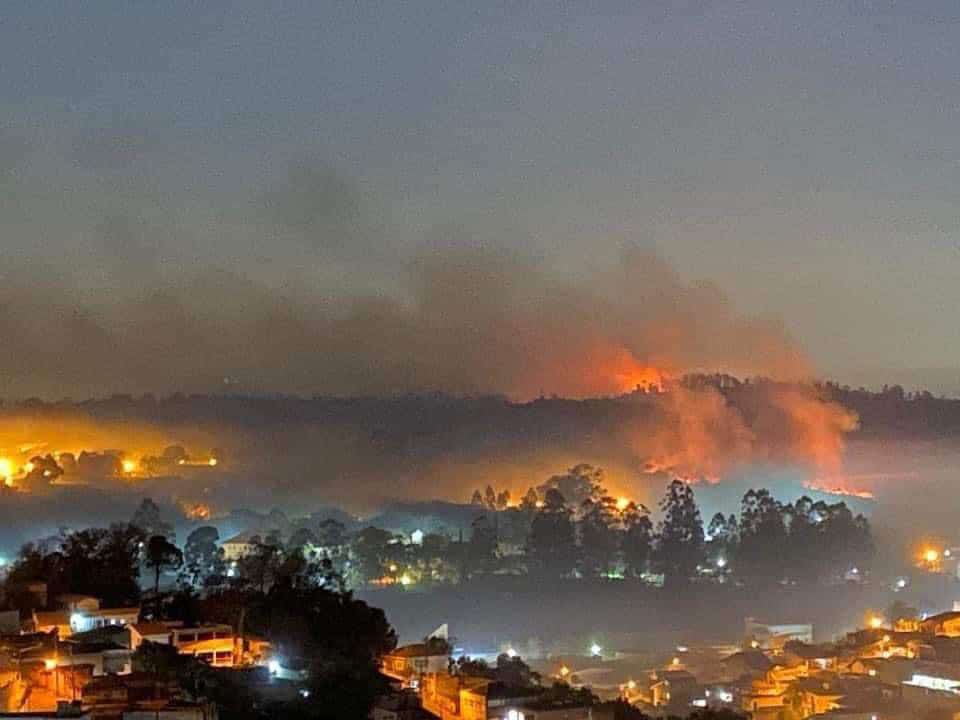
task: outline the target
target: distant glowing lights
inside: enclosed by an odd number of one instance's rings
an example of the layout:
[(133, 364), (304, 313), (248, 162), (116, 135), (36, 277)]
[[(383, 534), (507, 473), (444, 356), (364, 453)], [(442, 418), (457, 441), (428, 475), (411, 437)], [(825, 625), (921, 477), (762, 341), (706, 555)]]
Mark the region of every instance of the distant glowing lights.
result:
[(515, 649), (509, 646), (506, 650), (506, 655), (510, 658), (512, 659), (517, 657), (517, 653)]
[(630, 506), (631, 502), (628, 498), (624, 497), (619, 497), (616, 502), (616, 506), (618, 510), (622, 512), (626, 510)]
[(281, 663), (277, 660), (270, 660), (268, 664), (268, 670), (271, 675), (276, 675), (280, 672), (281, 668)]
[(593, 643), (590, 647), (590, 652), (591, 656), (597, 657), (601, 656), (603, 648), (597, 643)]
[(933, 548), (928, 548), (924, 553), (924, 560), (927, 562), (932, 564), (937, 562), (940, 557), (940, 552)]
[(135, 472), (137, 465), (135, 461), (131, 459), (124, 459), (121, 464), (123, 472), (126, 474), (131, 474)]

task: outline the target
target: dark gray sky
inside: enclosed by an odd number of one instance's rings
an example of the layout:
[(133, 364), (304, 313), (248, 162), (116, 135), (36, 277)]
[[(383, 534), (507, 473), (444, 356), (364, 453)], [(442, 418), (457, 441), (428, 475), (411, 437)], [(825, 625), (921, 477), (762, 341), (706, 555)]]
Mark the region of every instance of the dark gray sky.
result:
[[(287, 384), (283, 366), (292, 353), (353, 353), (347, 339), (328, 349), (323, 337), (343, 329), (330, 319), (361, 295), (405, 306), (421, 293), (423, 259), (474, 254), (509, 258), (513, 280), (516, 267), (534, 266), (544, 294), (558, 284), (602, 284), (627, 245), (656, 251), (691, 288), (715, 282), (738, 315), (782, 324), (819, 371), (853, 383), (895, 381), (960, 391), (960, 339), (953, 310), (960, 301), (957, 192), (960, 168), (960, 5), (953, 0), (868, 1), (694, 0), (627, 2), (295, 2), (6, 0), (0, 20), (0, 329), (11, 354), (0, 362), (4, 394), (76, 395), (121, 390), (203, 389), (220, 376), (250, 377), (251, 388), (313, 389), (306, 366)], [(354, 381), (342, 356), (321, 391), (405, 388), (396, 366), (381, 384)], [(394, 309), (352, 329), (355, 345), (409, 323), (424, 332), (421, 319), (392, 321)], [(457, 377), (449, 389), (474, 389)]]

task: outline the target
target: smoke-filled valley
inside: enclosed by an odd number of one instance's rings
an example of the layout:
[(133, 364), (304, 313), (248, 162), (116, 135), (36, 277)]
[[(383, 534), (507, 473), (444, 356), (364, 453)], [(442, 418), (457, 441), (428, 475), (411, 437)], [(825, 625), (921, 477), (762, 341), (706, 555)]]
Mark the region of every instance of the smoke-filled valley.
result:
[[(744, 383), (722, 376), (692, 376), (668, 387), (608, 398), (576, 400), (542, 399), (518, 404), (501, 397), (406, 396), (393, 399), (183, 396), (162, 399), (119, 397), (73, 405), (34, 402), (5, 407), (0, 424), (4, 462), (13, 468), (2, 501), (6, 550), (42, 531), (128, 517), (143, 496), (154, 497), (182, 527), (213, 520), (229, 531), (244, 530), (243, 521), (231, 517), (232, 510), (277, 508), (295, 516), (338, 506), (355, 515), (370, 516), (399, 502), (468, 503), (474, 489), (491, 485), (519, 500), (527, 489), (581, 462), (603, 468), (608, 491), (654, 507), (670, 477), (693, 481), (707, 510), (733, 510), (747, 487), (766, 487), (783, 496), (849, 494), (847, 500), (875, 515), (880, 527), (902, 532), (907, 526), (896, 509), (902, 496), (924, 488), (924, 507), (913, 501), (930, 534), (950, 532), (953, 520), (936, 500), (951, 490), (944, 468), (957, 454), (960, 414), (955, 401), (843, 390), (837, 387), (755, 381)], [(426, 505), (411, 514), (431, 515)]]

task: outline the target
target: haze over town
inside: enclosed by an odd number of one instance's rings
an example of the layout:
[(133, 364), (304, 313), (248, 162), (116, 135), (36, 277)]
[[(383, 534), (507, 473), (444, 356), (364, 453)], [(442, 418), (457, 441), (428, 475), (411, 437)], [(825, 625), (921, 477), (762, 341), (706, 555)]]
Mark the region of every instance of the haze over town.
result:
[(960, 341), (952, 311), (960, 302), (957, 210), (960, 8), (945, 0), (796, 3), (785, 0), (673, 0), (527, 3), (133, 2), (64, 3), (9, 0), (0, 23), (0, 712), (99, 718), (364, 718), (379, 720), (592, 720), (596, 718), (935, 718), (960, 716), (960, 538), (955, 519), (960, 438)]

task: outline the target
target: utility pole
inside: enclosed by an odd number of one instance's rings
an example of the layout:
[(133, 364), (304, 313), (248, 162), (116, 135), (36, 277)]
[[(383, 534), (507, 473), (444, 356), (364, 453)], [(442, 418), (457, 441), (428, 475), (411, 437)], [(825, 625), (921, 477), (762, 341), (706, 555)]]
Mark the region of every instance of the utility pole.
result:
[[(242, 606), (240, 609), (237, 632), (234, 644), (233, 666), (236, 667), (242, 664), (244, 648), (244, 632), (246, 607)], [(239, 648), (239, 654), (237, 651)]]

